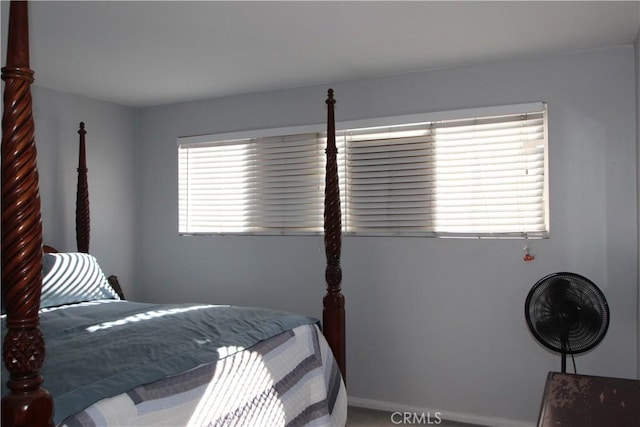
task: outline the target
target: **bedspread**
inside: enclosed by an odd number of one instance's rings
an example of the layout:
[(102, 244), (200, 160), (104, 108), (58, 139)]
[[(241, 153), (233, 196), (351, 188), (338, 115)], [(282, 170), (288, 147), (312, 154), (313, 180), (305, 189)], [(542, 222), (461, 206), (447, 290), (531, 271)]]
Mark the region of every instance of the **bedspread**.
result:
[(315, 325), (304, 325), (257, 344), (251, 348), (221, 359), (216, 363), (204, 365), (179, 375), (137, 388), (118, 396), (104, 400), (65, 421), (63, 427), (126, 426), (246, 426), (250, 427), (305, 426), (344, 426), (346, 422), (346, 392), (336, 364), (323, 337)]
[[(310, 421), (324, 425), (340, 425), (340, 411), (333, 411), (344, 392), (342, 381), (326, 343), (315, 325), (315, 319), (271, 310), (240, 307), (200, 305), (155, 305), (115, 301), (108, 303), (88, 303), (62, 309), (42, 310), (40, 327), (46, 339), (47, 355), (42, 371), (45, 381), (44, 386), (53, 394), (55, 409), (54, 422), (70, 426), (187, 425), (303, 425)], [(303, 393), (294, 392), (297, 387), (310, 388)], [(7, 389), (3, 383), (3, 396)]]

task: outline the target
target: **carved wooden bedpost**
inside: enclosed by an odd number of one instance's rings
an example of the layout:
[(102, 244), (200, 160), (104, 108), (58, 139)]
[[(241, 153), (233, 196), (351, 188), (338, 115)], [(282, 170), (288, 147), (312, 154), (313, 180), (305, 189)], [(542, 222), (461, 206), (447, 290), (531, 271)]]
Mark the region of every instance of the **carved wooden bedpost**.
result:
[(29, 67), (28, 24), (28, 3), (12, 1), (10, 7), (7, 59), (7, 65), (2, 70), (2, 78), (5, 82), (2, 145), (2, 239), (1, 243), (2, 291), (7, 313), (7, 332), (3, 347), (3, 360), (10, 374), (8, 383), (11, 393), (2, 399), (2, 426), (52, 426), (53, 402), (48, 392), (40, 387), (43, 380), (39, 373), (44, 359), (44, 340), (39, 329), (39, 309), (42, 281), (42, 232), (38, 178), (30, 86), (33, 80), (33, 72)]
[(76, 218), (76, 234), (77, 248), (78, 252), (89, 253), (90, 231), (90, 219), (89, 198), (87, 174), (88, 171), (86, 163), (86, 143), (85, 139), (86, 133), (84, 122), (80, 122), (78, 131), (79, 137), (79, 157), (77, 173)]
[(325, 335), (344, 378), (346, 382), (345, 335), (345, 299), (341, 292), (342, 271), (340, 264), (341, 238), (341, 213), (337, 161), (337, 151), (335, 139), (335, 127), (333, 90), (329, 89), (326, 103), (328, 107), (326, 162), (325, 204), (324, 211), (325, 245), (327, 263), (325, 273), (327, 284), (327, 292), (323, 300), (323, 324)]

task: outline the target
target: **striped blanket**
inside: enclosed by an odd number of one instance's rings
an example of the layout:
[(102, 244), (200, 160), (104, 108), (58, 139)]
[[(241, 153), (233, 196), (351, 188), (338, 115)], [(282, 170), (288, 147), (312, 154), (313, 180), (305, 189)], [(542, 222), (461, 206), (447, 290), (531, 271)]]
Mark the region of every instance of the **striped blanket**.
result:
[[(75, 327), (61, 329), (54, 333), (46, 328), (61, 320), (54, 317), (42, 322), (48, 350), (43, 371), (45, 386), (52, 392), (56, 408), (55, 420), (58, 425), (71, 427), (106, 426), (344, 426), (346, 422), (346, 394), (342, 380), (330, 350), (313, 319), (267, 311), (242, 308), (207, 306), (146, 306), (126, 310), (111, 321), (101, 322), (89, 321), (87, 309), (95, 310), (99, 307), (86, 307), (73, 315), (74, 324), (85, 332), (87, 343), (106, 341), (112, 344), (98, 351), (70, 336)], [(56, 368), (46, 371), (58, 363), (87, 367), (85, 374), (65, 373)], [(76, 344), (66, 352), (50, 339), (53, 333)], [(145, 360), (132, 365), (123, 354), (123, 349), (131, 353), (136, 347)], [(176, 322), (177, 310), (182, 320), (183, 311), (204, 319), (207, 333), (202, 329), (201, 319)], [(134, 325), (133, 344), (120, 345), (120, 341), (128, 341), (129, 333), (123, 333), (125, 324), (129, 327)], [(181, 335), (186, 344), (165, 342), (175, 335)], [(88, 358), (76, 355), (82, 348), (91, 353)], [(125, 307), (135, 303), (115, 302), (107, 305)], [(177, 334), (174, 328), (179, 324), (186, 324), (181, 333)], [(106, 363), (99, 362), (98, 355), (107, 355)], [(95, 397), (105, 389), (110, 389), (101, 399)], [(215, 312), (216, 321), (211, 321), (209, 312)], [(123, 388), (117, 394), (114, 385)], [(213, 354), (208, 360), (203, 357), (207, 354)]]
[(222, 359), (216, 363), (204, 365), (179, 375), (141, 386), (121, 395), (103, 400), (66, 420), (62, 425), (70, 427), (117, 426), (263, 426), (267, 427), (286, 426), (346, 426), (346, 392), (336, 364), (326, 342), (315, 325), (304, 325), (262, 342), (251, 348)]

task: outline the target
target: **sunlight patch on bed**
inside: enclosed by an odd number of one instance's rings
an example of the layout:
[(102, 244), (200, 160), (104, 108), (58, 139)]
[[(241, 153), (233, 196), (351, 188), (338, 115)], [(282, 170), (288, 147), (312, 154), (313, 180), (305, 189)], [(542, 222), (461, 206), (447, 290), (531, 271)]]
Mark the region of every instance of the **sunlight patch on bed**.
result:
[(138, 313), (124, 318), (95, 325), (88, 327), (86, 330), (91, 333), (96, 331), (124, 325), (144, 321), (156, 319), (158, 318), (185, 312), (194, 311), (214, 307), (213, 305), (196, 305), (198, 306), (183, 307), (159, 310), (150, 310), (142, 313)]
[[(259, 353), (248, 351), (239, 351), (238, 347), (223, 347), (218, 349), (220, 359), (224, 359), (220, 369), (216, 369), (215, 377), (210, 383), (189, 420), (188, 427), (207, 425), (218, 420), (230, 425), (265, 425), (277, 427), (285, 425), (285, 411), (276, 391), (273, 379)], [(226, 358), (229, 353), (234, 355)]]

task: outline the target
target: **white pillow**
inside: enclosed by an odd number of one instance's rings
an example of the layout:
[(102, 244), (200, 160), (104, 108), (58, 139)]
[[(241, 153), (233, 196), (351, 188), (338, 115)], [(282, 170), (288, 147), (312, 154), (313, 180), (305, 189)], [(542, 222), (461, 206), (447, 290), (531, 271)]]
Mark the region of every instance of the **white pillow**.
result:
[(43, 285), (41, 297), (41, 308), (57, 306), (61, 305), (103, 299), (120, 299), (114, 289), (110, 286), (106, 277), (94, 256), (84, 253), (45, 253), (43, 260)]

